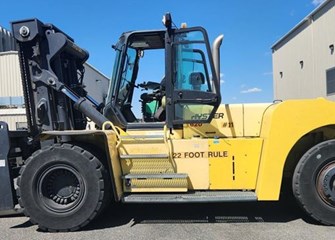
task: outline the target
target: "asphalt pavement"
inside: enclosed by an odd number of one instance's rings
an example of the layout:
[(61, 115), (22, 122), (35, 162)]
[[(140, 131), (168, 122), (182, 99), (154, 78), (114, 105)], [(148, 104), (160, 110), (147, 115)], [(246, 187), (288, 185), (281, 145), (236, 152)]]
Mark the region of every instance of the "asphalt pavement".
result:
[(19, 214), (0, 217), (0, 239), (7, 240), (39, 240), (64, 239), (77, 240), (88, 239), (92, 240), (109, 239), (127, 240), (174, 239), (180, 240), (193, 239), (205, 240), (216, 239), (220, 240), (227, 239), (237, 239), (274, 240), (279, 239), (288, 240), (292, 239), (297, 240), (301, 239), (306, 240), (330, 240), (335, 239), (335, 227), (323, 226), (305, 217), (303, 213), (295, 204), (279, 202), (267, 202), (263, 203), (195, 204), (149, 204), (120, 205), (111, 207), (98, 219), (80, 231), (67, 233), (50, 233), (42, 232), (36, 225), (32, 225), (27, 218)]

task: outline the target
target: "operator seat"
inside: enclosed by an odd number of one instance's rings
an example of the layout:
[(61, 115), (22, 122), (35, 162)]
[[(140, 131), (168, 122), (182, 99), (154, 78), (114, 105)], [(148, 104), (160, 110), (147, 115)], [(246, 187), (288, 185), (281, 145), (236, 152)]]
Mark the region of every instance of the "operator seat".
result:
[(162, 122), (166, 120), (166, 113), (165, 109), (166, 105), (166, 99), (165, 88), (166, 80), (164, 75), (160, 83), (160, 90), (162, 93), (162, 97), (160, 102), (160, 106), (159, 107), (154, 115), (154, 119)]
[(205, 77), (203, 73), (201, 72), (194, 72), (190, 74), (189, 79), (189, 84), (192, 85), (193, 90), (196, 90), (201, 91), (201, 84), (202, 86), (205, 82)]
[(138, 122), (137, 118), (136, 117), (132, 111), (131, 108), (132, 107), (130, 103), (127, 103), (122, 106), (121, 111), (124, 117), (127, 121), (128, 122), (132, 123), (134, 122)]
[(158, 109), (157, 110), (154, 115), (154, 119), (162, 122), (166, 120), (166, 113), (165, 109), (166, 105), (166, 96), (164, 95), (161, 100), (161, 103)]

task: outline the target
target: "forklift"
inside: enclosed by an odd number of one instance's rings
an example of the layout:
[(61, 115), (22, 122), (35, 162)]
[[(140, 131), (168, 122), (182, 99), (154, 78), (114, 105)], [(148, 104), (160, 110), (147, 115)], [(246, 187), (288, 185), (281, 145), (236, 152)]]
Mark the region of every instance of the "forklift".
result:
[[(200, 203), (223, 202), (278, 201), (284, 189), (292, 193), (306, 214), (325, 225), (335, 225), (335, 114), (335, 103), (322, 98), (303, 100), (293, 100), (254, 104), (221, 104), (220, 81), (220, 51), (223, 35), (218, 36), (211, 45), (205, 29), (201, 27), (176, 27), (169, 12), (162, 17), (165, 29), (124, 32), (113, 47), (116, 54), (114, 66), (105, 103), (98, 103), (87, 92), (83, 83), (84, 65), (89, 56), (88, 52), (76, 45), (71, 37), (52, 24), (46, 24), (37, 19), (31, 19), (13, 22), (12, 29), (19, 51), (19, 57), (28, 128), (20, 131), (9, 131), (7, 123), (0, 121), (0, 210), (9, 210), (19, 204), (24, 214), (43, 231), (75, 231), (90, 223), (113, 202), (130, 203)], [(144, 81), (140, 76), (146, 56), (159, 51), (164, 69), (162, 78)], [(95, 122), (96, 130), (86, 130), (87, 120)]]

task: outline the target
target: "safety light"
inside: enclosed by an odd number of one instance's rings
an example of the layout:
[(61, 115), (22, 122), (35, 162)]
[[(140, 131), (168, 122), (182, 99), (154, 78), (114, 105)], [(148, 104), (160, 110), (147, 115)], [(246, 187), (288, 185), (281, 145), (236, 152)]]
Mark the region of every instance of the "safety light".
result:
[(164, 25), (167, 29), (171, 29), (172, 23), (172, 18), (170, 13), (166, 13), (163, 17), (162, 21)]

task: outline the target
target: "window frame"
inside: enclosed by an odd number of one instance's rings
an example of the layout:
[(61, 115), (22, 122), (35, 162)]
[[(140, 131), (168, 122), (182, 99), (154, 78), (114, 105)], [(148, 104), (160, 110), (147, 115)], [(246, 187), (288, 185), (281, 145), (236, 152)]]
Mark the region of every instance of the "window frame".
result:
[[(331, 96), (335, 95), (335, 67), (333, 67), (326, 70), (326, 92), (327, 96)], [(333, 91), (329, 92), (329, 82), (332, 82), (334, 86), (333, 87)], [(328, 77), (330, 74), (331, 73), (332, 73), (334, 77), (332, 78), (334, 79), (328, 79)]]
[[(201, 27), (192, 27), (194, 28), (177, 29), (173, 30), (172, 34), (167, 33), (166, 38), (167, 38), (166, 43), (167, 43), (166, 50), (166, 57), (168, 65), (166, 67), (166, 75), (171, 83), (167, 85), (166, 94), (167, 92), (167, 104), (166, 108), (167, 116), (167, 124), (169, 128), (173, 128), (181, 125), (187, 123), (209, 123), (213, 119), (214, 115), (218, 108), (221, 102), (221, 98), (219, 92), (219, 88), (220, 86), (217, 78), (215, 72), (212, 54), (208, 39), (207, 33), (205, 29)], [(210, 63), (209, 64), (206, 69), (211, 69), (212, 75), (212, 84), (214, 85), (208, 84), (211, 88), (209, 92), (200, 91), (194, 90), (179, 89), (174, 89), (174, 74), (176, 70), (175, 67), (176, 55), (175, 57), (174, 46), (176, 44), (182, 44), (184, 41), (175, 41), (177, 33), (178, 34), (193, 32), (197, 32), (195, 31), (200, 31), (203, 35), (203, 41), (186, 41), (184, 42), (191, 43), (201, 43), (205, 44), (208, 58), (206, 62)], [(212, 111), (208, 114), (208, 118), (190, 119), (176, 119), (175, 109), (178, 104), (208, 105), (213, 106)]]

